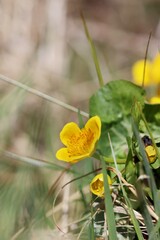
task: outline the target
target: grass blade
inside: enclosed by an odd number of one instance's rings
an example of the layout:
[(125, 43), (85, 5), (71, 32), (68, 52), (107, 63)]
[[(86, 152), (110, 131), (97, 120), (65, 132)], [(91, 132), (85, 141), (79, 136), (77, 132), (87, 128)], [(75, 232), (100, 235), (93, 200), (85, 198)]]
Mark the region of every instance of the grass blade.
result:
[(109, 140), (112, 153), (113, 159), (114, 159), (114, 163), (116, 168), (118, 178), (120, 183), (124, 198), (128, 207), (128, 210), (130, 214), (132, 222), (134, 226), (138, 239), (141, 240), (143, 239), (143, 236), (139, 226), (139, 224), (134, 213), (131, 203), (128, 197), (127, 198), (127, 194), (124, 187), (123, 186), (121, 179), (121, 174), (118, 168), (117, 161), (116, 163), (116, 158), (114, 152), (112, 144), (110, 137), (110, 135), (108, 135)]
[(96, 50), (93, 42), (88, 30), (88, 28), (85, 20), (83, 14), (81, 14), (81, 16), (83, 23), (86, 35), (90, 45), (91, 49), (91, 51), (94, 62), (97, 74), (99, 82), (99, 84), (101, 87), (105, 84), (104, 83), (102, 75), (100, 68), (99, 63), (97, 56)]
[(3, 82), (8, 82), (8, 83), (23, 89), (28, 92), (44, 99), (48, 101), (56, 104), (67, 109), (77, 113), (80, 112), (81, 115), (88, 118), (89, 116), (89, 114), (83, 111), (82, 111), (75, 107), (65, 103), (57, 99), (39, 91), (24, 84), (12, 79), (0, 74), (0, 80), (5, 81)]
[(113, 204), (110, 191), (109, 184), (108, 184), (106, 168), (105, 160), (101, 156), (102, 170), (104, 178), (104, 182), (105, 198), (104, 200), (105, 204), (106, 221), (106, 223), (108, 227), (109, 235), (109, 239), (116, 240), (117, 240), (116, 227), (115, 217), (114, 215)]
[(140, 155), (141, 154), (144, 161), (143, 162), (146, 173), (148, 175), (149, 179), (149, 185), (152, 193), (155, 209), (156, 212), (159, 217), (160, 215), (160, 206), (158, 192), (155, 181), (151, 168), (148, 161), (146, 153), (144, 148), (144, 144), (143, 144), (141, 139), (139, 133), (138, 129), (134, 121), (133, 122), (133, 131), (137, 140), (139, 147), (140, 151)]
[[(148, 161), (146, 153), (144, 148), (144, 144), (143, 144), (139, 134), (138, 128), (133, 119), (133, 131), (137, 140), (139, 146), (140, 152), (141, 155), (143, 159), (143, 163), (144, 167), (146, 173), (149, 178), (148, 179), (149, 186), (152, 193), (155, 209), (155, 211), (159, 217), (160, 209), (158, 193), (154, 177), (150, 166)], [(150, 232), (154, 231), (153, 230), (153, 224), (150, 223), (150, 226), (146, 229)], [(153, 238), (155, 239), (159, 239), (159, 237), (157, 234), (157, 238)], [(146, 219), (149, 219), (146, 214)], [(148, 223), (149, 225), (149, 222)]]

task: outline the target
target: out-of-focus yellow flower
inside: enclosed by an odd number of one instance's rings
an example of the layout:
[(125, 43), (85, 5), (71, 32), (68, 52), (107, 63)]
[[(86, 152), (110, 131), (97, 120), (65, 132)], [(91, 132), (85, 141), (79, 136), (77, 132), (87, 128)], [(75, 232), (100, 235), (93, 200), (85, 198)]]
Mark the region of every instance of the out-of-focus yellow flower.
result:
[(149, 102), (152, 104), (160, 104), (160, 96), (155, 96), (151, 98)]
[(145, 146), (145, 150), (147, 154), (149, 162), (152, 163), (154, 163), (157, 157), (155, 148), (153, 147), (155, 146), (150, 145), (146, 147)]
[(160, 66), (160, 54), (158, 53), (154, 59), (153, 60), (153, 61), (146, 60), (146, 62), (145, 73), (144, 72), (145, 60), (140, 60), (134, 63), (133, 68), (132, 66), (132, 71), (133, 79), (136, 84), (141, 86), (142, 84), (143, 78), (143, 74), (145, 74), (144, 76), (145, 76), (144, 82), (144, 86), (147, 86), (155, 84), (159, 84), (160, 82), (160, 70), (159, 72)]
[[(99, 197), (104, 197), (104, 183), (103, 174), (101, 173), (95, 176), (90, 184), (90, 190), (91, 192)], [(112, 183), (112, 181), (109, 175), (107, 175), (109, 185), (113, 184)]]
[(160, 82), (160, 54), (157, 54), (152, 63), (151, 74), (151, 78), (152, 78), (154, 83), (157, 84), (159, 84)]
[(83, 159), (92, 155), (95, 149), (95, 146), (100, 137), (101, 133), (101, 121), (99, 117), (98, 116), (94, 116), (88, 120), (84, 128), (80, 129), (76, 123), (72, 122), (69, 123), (65, 125), (60, 133), (60, 138), (62, 142), (66, 147), (59, 149), (56, 154), (57, 159), (72, 163), (78, 162), (78, 161)]
[[(141, 86), (142, 85), (144, 70), (144, 60), (140, 60), (136, 62), (135, 62), (132, 68), (132, 71), (133, 79), (136, 84)], [(151, 63), (147, 60), (146, 62), (145, 73), (144, 86), (147, 86), (151, 84), (150, 73), (151, 75)]]

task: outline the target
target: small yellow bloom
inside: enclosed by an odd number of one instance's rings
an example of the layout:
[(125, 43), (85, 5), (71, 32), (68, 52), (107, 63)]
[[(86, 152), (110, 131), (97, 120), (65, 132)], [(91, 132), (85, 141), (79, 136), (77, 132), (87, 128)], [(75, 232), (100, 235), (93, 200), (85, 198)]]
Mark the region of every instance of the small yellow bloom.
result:
[(160, 104), (160, 96), (155, 96), (151, 98), (149, 102), (152, 104)]
[[(159, 84), (160, 82), (160, 70), (159, 72), (160, 66), (160, 54), (158, 53), (154, 59), (153, 60), (153, 61), (146, 60), (146, 66), (145, 64), (145, 60), (140, 60), (136, 62), (135, 63), (132, 68), (132, 71), (133, 79), (136, 84), (141, 86), (142, 84), (143, 78), (143, 74), (145, 74), (145, 77), (144, 82), (144, 86), (147, 86), (155, 84)], [(145, 67), (145, 73), (144, 72), (144, 65)]]
[(145, 150), (147, 154), (148, 158), (148, 159), (151, 164), (154, 163), (157, 157), (156, 155), (156, 151), (154, 147), (152, 145), (148, 145), (150, 146), (145, 147)]
[[(138, 60), (140, 61), (135, 62), (132, 68), (132, 73), (134, 81), (136, 84), (142, 86), (143, 77), (144, 71), (144, 62), (146, 61), (142, 60)], [(145, 73), (144, 86), (147, 86), (151, 84), (150, 74), (151, 72), (151, 62), (147, 60), (146, 62)]]
[(100, 137), (101, 133), (101, 121), (99, 117), (98, 116), (94, 116), (88, 120), (84, 128), (80, 129), (76, 123), (72, 122), (65, 125), (62, 130), (60, 134), (60, 138), (62, 142), (66, 147), (59, 149), (56, 154), (57, 159), (72, 163), (78, 162), (78, 161), (83, 159), (92, 155), (95, 149), (95, 146)]
[[(104, 185), (103, 174), (101, 173), (95, 176), (90, 184), (90, 190), (91, 192), (99, 197), (104, 197)], [(107, 175), (109, 185), (113, 184), (112, 183), (112, 181), (109, 175)]]
[(157, 55), (153, 61), (152, 64), (151, 74), (151, 78), (152, 78), (155, 84), (159, 84), (160, 82), (160, 54), (157, 54)]

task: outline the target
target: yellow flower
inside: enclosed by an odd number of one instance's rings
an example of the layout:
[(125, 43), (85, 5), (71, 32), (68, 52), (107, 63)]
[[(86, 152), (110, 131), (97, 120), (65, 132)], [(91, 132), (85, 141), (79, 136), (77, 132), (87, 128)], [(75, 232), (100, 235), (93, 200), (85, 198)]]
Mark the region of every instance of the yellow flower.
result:
[(154, 147), (152, 145), (148, 145), (150, 146), (145, 147), (145, 150), (147, 154), (149, 162), (152, 163), (154, 163), (157, 157), (156, 155), (156, 151)]
[[(104, 197), (104, 185), (103, 174), (101, 173), (95, 176), (90, 184), (90, 190), (91, 192), (99, 197)], [(112, 183), (112, 181), (109, 175), (107, 175), (109, 185), (113, 184)]]
[(94, 116), (88, 120), (84, 128), (80, 129), (76, 123), (72, 122), (69, 123), (64, 126), (60, 134), (60, 138), (62, 142), (66, 147), (59, 149), (56, 154), (57, 159), (72, 163), (78, 162), (78, 161), (83, 159), (92, 155), (95, 149), (95, 146), (100, 137), (101, 133), (101, 121), (99, 117), (98, 116)]
[(160, 54), (157, 54), (157, 55), (153, 61), (152, 64), (151, 78), (152, 78), (155, 84), (159, 84), (160, 82)]
[[(160, 70), (159, 72), (160, 66), (160, 54), (158, 53), (154, 59), (153, 60), (153, 61), (146, 60), (145, 74), (144, 85), (145, 86), (147, 86), (155, 84), (159, 84), (160, 82)], [(142, 85), (143, 77), (144, 72), (145, 60), (140, 60), (136, 62), (135, 63), (132, 68), (132, 71), (133, 79), (136, 84), (141, 86)]]
[(160, 96), (155, 96), (151, 98), (149, 102), (152, 104), (160, 104)]

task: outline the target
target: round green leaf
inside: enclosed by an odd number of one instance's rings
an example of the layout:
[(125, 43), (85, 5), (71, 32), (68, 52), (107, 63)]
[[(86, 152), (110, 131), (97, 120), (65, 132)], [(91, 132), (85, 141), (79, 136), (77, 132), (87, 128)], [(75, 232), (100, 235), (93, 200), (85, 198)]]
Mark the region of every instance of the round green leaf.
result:
[(116, 80), (110, 82), (98, 90), (90, 99), (90, 116), (97, 115), (101, 118), (102, 122), (109, 123), (116, 122), (123, 119), (124, 117), (125, 116), (130, 114), (131, 112), (131, 108), (135, 100), (136, 101), (140, 102), (143, 106), (144, 102), (145, 90), (131, 82), (124, 80)]

